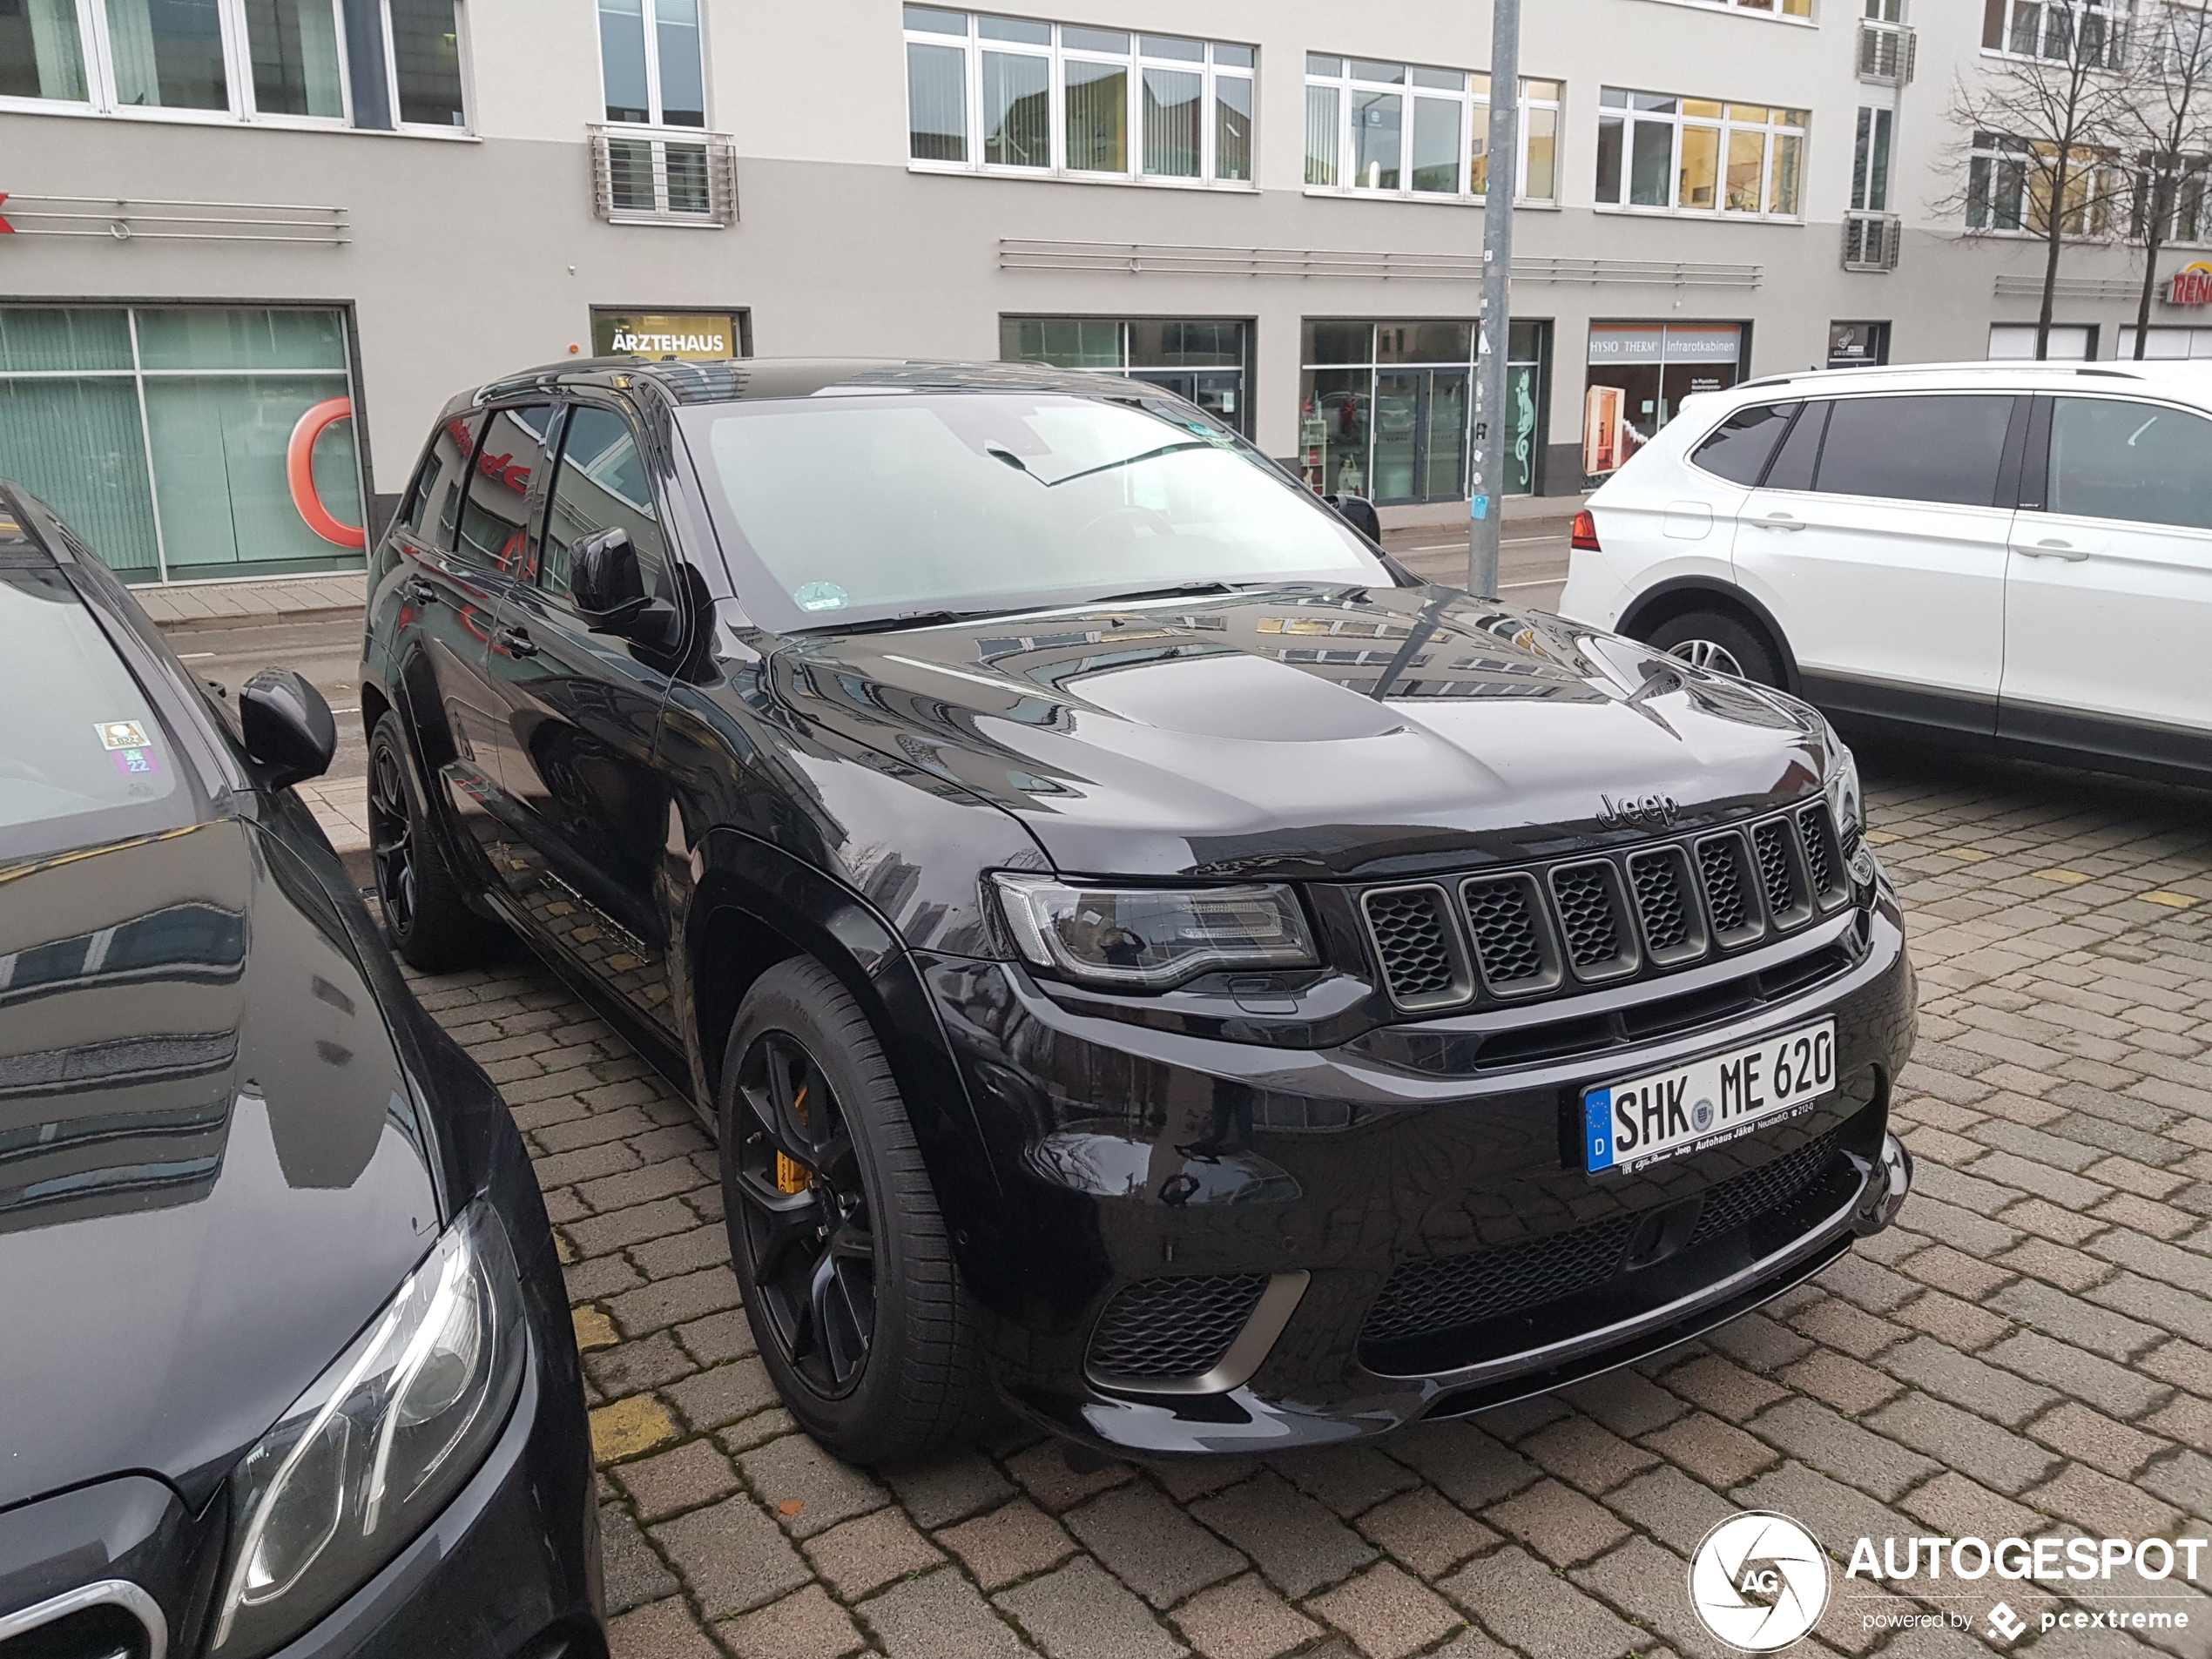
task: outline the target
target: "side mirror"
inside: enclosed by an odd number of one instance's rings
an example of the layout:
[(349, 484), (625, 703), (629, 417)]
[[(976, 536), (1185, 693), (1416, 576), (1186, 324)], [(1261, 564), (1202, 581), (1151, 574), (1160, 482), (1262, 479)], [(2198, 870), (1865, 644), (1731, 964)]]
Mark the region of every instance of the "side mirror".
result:
[(280, 788), (322, 775), (333, 763), (338, 739), (334, 718), (324, 698), (310, 682), (294, 671), (272, 668), (257, 672), (239, 689), (239, 714), (245, 745), (251, 758), (268, 771), (270, 786)]
[(1324, 495), (1322, 499), (1353, 528), (1379, 547), (1381, 543), (1382, 529), (1378, 511), (1370, 501), (1357, 495)]
[(681, 617), (673, 607), (648, 595), (636, 550), (625, 529), (615, 526), (584, 537), (575, 544), (570, 577), (570, 597), (590, 631), (628, 638), (650, 646), (664, 647), (674, 644)]

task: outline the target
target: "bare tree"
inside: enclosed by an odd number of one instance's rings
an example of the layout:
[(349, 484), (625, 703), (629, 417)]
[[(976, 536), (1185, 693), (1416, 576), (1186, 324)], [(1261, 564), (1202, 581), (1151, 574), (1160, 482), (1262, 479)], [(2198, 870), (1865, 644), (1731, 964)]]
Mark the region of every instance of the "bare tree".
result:
[(1962, 72), (1954, 81), (1949, 115), (1966, 140), (1953, 148), (1964, 165), (1952, 195), (1938, 207), (1965, 208), (1968, 233), (2027, 231), (2045, 241), (2045, 257), (2034, 355), (2047, 356), (2063, 242), (2110, 235), (2114, 209), (2127, 199), (2128, 184), (2120, 150), (2128, 131), (2131, 70), (2126, 4), (2088, 0), (2012, 0), (2011, 7), (1990, 9), (2006, 20), (2001, 57), (1986, 60), (1970, 82)]
[(2125, 119), (2137, 145), (2134, 232), (2144, 240), (2144, 266), (2137, 311), (2134, 356), (2140, 361), (2145, 354), (2159, 252), (2177, 223), (2189, 239), (2197, 234), (2206, 206), (2207, 151), (2212, 145), (2212, 19), (2200, 5), (2175, 3), (2140, 25), (2133, 53), (2134, 92)]

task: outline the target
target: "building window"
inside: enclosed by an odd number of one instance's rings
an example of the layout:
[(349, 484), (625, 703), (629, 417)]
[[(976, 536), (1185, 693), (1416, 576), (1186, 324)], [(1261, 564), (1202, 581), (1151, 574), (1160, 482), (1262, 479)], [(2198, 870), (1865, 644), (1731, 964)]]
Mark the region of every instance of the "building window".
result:
[[(2045, 361), (2095, 361), (2098, 326), (2053, 324), (2047, 332)], [(2000, 323), (1991, 325), (1987, 356), (1990, 361), (2021, 361), (2035, 359), (2036, 325), (2032, 323)], [(2132, 330), (2128, 339), (2128, 350), (2133, 351)]]
[(1871, 321), (1833, 321), (1830, 324), (1826, 366), (1831, 369), (1886, 365), (1889, 360), (1891, 323), (1886, 320)]
[[(1306, 82), (1306, 183), (1309, 188), (1423, 199), (1484, 198), (1487, 191), (1489, 77), (1475, 72), (1308, 54)], [(1516, 175), (1517, 200), (1554, 201), (1562, 84), (1524, 78), (1521, 83), (1521, 156)]]
[(462, 83), (459, 0), (384, 0), (392, 105), (401, 125), (447, 130), (468, 127)]
[(2125, 59), (2127, 35), (2134, 13), (2133, 0), (1985, 0), (1983, 49), (2020, 57), (2073, 60), (2078, 54), (2082, 62), (2117, 68)]
[(1811, 0), (1704, 0), (1704, 3), (1770, 17), (1786, 17), (1809, 19), (1811, 15)]
[(1120, 319), (1099, 317), (1008, 315), (1001, 319), (1001, 361), (1037, 362), (1064, 368), (1117, 373), (1161, 387), (1193, 403), (1244, 435), (1251, 435), (1248, 390), (1251, 364), (1252, 324), (1246, 319)]
[[(308, 125), (388, 125), (388, 108), (398, 110), (401, 124), (448, 131), (465, 126), (456, 0), (0, 0), (0, 108), (34, 109), (57, 107), (191, 120), (245, 121)], [(357, 89), (347, 43), (373, 42), (382, 32), (389, 84)], [(357, 90), (369, 108), (354, 110)]]
[[(1361, 495), (1383, 504), (1460, 499), (1466, 496), (1476, 326), (1464, 320), (1306, 320), (1302, 327), (1299, 467), (1305, 482), (1318, 492)], [(1508, 335), (1507, 495), (1534, 493), (1541, 450), (1548, 324), (1515, 320)]]
[[(364, 494), (351, 419), (316, 430), (333, 400), (360, 408), (349, 369), (346, 317), (336, 309), (279, 307), (37, 307), (0, 305), (0, 448), (10, 475), (54, 504), (127, 582), (360, 569), (361, 541), (333, 543), (310, 524), (361, 527)], [(294, 481), (287, 459), (295, 445), (306, 448), (307, 477)]]
[(1674, 416), (1687, 396), (1735, 386), (1743, 373), (1746, 330), (1743, 323), (1593, 322), (1589, 328), (1582, 442), (1584, 474), (1595, 478), (1616, 470)]
[(1247, 185), (1251, 182), (1256, 50), (1247, 45), (1082, 27), (910, 5), (905, 8), (911, 162), (926, 167), (1187, 185)]
[(1796, 218), (1799, 210), (1798, 189), (1807, 118), (1804, 110), (1754, 105), (1603, 87), (1601, 97), (1595, 198), (1599, 204), (1676, 213), (1723, 213), (1744, 217)]
[(2208, 200), (2208, 179), (2212, 177), (2212, 158), (2202, 155), (2180, 157), (2178, 165), (2156, 152), (2145, 152), (2137, 157), (2137, 169), (2130, 206), (2129, 238), (2138, 241), (2147, 240), (2150, 218), (2159, 203), (2161, 168), (2170, 169), (2170, 175), (2161, 182), (2168, 193), (2159, 238), (2162, 244), (2195, 244), (2212, 235), (2212, 200)]
[(2117, 204), (2132, 193), (2121, 158), (2106, 152), (2077, 150), (2068, 158), (2063, 203), (2054, 206), (2058, 173), (2058, 146), (1983, 131), (1974, 132), (1969, 162), (1966, 223), (1969, 231), (2047, 233), (2055, 216), (2064, 236), (2101, 238), (2112, 233)]
[(698, 0), (599, 0), (598, 8), (606, 120), (611, 123), (702, 128), (706, 125)]
[(1888, 109), (1863, 107), (1858, 111), (1854, 150), (1851, 205), (1855, 211), (1886, 212), (1890, 172), (1893, 111)]

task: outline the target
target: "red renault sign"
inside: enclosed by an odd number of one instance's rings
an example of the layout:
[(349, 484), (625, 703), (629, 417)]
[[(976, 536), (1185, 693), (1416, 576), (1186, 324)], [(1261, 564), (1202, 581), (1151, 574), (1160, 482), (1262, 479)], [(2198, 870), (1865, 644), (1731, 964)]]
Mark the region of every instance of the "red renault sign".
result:
[(2199, 260), (2176, 271), (2171, 277), (2167, 303), (2175, 306), (2202, 306), (2212, 303), (2212, 264)]

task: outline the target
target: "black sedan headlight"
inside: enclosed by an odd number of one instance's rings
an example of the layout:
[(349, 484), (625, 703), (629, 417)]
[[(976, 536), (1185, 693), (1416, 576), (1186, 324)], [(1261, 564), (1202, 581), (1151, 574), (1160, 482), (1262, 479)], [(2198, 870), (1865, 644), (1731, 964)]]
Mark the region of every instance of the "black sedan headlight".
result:
[(1318, 959), (1298, 895), (1287, 886), (1255, 884), (1211, 888), (1148, 889), (1073, 884), (1047, 878), (1001, 873), (994, 877), (1016, 947), (1030, 963), (1062, 977), (1108, 988), (1150, 991), (1170, 988), (1203, 973), (1222, 969), (1264, 969), (1314, 966)]
[(387, 1305), (243, 1459), (233, 1473), (231, 1538), (209, 1654), (221, 1659), (247, 1659), (280, 1647), (366, 1582), (430, 1521), (480, 1466), (503, 1425), (521, 1384), (527, 1341), (516, 1265), (503, 1227), (488, 1203), (478, 1201), (446, 1231)]

